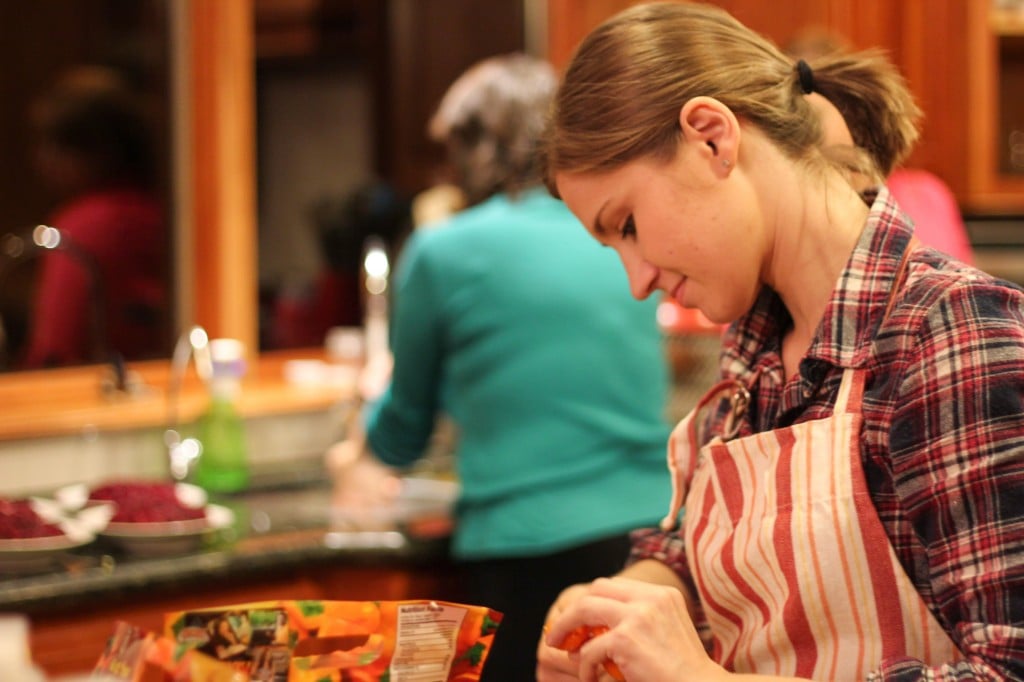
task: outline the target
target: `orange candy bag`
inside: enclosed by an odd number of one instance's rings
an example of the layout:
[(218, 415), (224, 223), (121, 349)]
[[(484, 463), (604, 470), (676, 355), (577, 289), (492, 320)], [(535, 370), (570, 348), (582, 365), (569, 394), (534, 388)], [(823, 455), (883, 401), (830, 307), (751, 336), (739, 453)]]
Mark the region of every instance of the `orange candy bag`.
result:
[(435, 679), (451, 682), (473, 682), (478, 681), (502, 615), (485, 607), (426, 600), (390, 601), (336, 601), (306, 600), (261, 602), (166, 614), (164, 635), (182, 648), (194, 649), (219, 660), (231, 662), (235, 669), (246, 673), (254, 679), (279, 679), (287, 675), (288, 682), (379, 682), (400, 677), (412, 671), (428, 673)]
[(503, 614), (484, 607), (428, 600), (390, 601), (334, 601), (308, 600), (259, 602), (166, 613), (163, 634), (148, 633), (125, 623), (119, 623), (95, 670), (116, 679), (134, 682), (279, 682), (380, 682), (417, 676), (448, 682), (478, 682)]

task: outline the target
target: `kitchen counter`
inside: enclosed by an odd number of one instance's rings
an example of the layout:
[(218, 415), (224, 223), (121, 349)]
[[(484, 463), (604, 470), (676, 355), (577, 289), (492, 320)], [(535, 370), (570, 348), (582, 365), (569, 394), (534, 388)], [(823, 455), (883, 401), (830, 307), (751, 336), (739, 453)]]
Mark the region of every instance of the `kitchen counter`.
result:
[(233, 509), (238, 517), (235, 527), (217, 532), (193, 552), (136, 557), (100, 541), (61, 557), (50, 570), (0, 579), (0, 611), (16, 611), (34, 614), (85, 608), (111, 600), (129, 599), (162, 590), (185, 589), (197, 581), (240, 580), (322, 563), (342, 562), (355, 565), (408, 564), (437, 562), (446, 554), (446, 537), (412, 537), (393, 529), (352, 531), (332, 529), (327, 510), (329, 489), (322, 486), (236, 498), (221, 498), (216, 501)]
[[(0, 441), (79, 434), (85, 425), (100, 431), (139, 428), (166, 428), (169, 410), (167, 402), (170, 365), (168, 361), (152, 361), (132, 363), (127, 367), (139, 385), (132, 394), (108, 393), (102, 389), (109, 368), (95, 365), (0, 374), (0, 404), (5, 408), (0, 414)], [(249, 369), (236, 407), (244, 417), (310, 410), (321, 410), (355, 397), (355, 372), (348, 381), (302, 384), (287, 381), (286, 367), (290, 361), (324, 361), (325, 357), (322, 349), (297, 349), (263, 353), (248, 360)], [(208, 400), (207, 392), (191, 365), (182, 382), (175, 409), (178, 421), (188, 424), (201, 414)]]
[[(149, 361), (129, 365), (138, 387), (128, 394), (101, 392), (102, 367), (94, 366), (44, 370), (0, 377), (0, 420), (0, 495), (19, 497), (76, 483), (94, 484), (105, 478), (152, 478), (167, 474), (167, 452), (163, 432), (172, 425), (188, 433), (209, 403), (208, 392), (191, 365), (178, 392), (168, 390), (169, 362)], [(322, 349), (300, 349), (265, 353), (252, 359), (235, 406), (245, 422), (250, 463), (255, 467), (288, 463), (293, 459), (322, 454), (341, 434), (355, 399), (355, 366), (325, 363)], [(319, 381), (295, 381), (291, 367), (320, 363), (325, 371), (313, 377)]]
[(163, 556), (133, 556), (99, 541), (65, 555), (51, 568), (38, 573), (0, 577), (0, 610), (27, 613), (32, 625), (33, 658), (51, 675), (85, 672), (91, 668), (118, 619), (153, 630), (161, 628), (163, 613), (173, 610), (274, 599), (392, 600), (418, 598), (451, 599), (447, 558), (447, 516), (431, 515), (408, 519), (408, 523), (357, 530), (340, 523), (329, 511), (329, 489), (322, 474), (314, 481), (302, 476), (271, 488), (211, 500), (235, 511), (235, 524), (205, 539), (201, 547)]

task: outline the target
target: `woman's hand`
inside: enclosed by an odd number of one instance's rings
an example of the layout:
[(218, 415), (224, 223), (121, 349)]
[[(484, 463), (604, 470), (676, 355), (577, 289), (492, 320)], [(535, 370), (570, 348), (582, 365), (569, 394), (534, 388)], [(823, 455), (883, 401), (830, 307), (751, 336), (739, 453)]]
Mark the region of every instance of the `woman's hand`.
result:
[[(548, 643), (543, 633), (538, 643), (537, 654), (538, 665), (537, 672), (537, 682), (566, 682), (578, 680), (578, 657), (571, 657), (569, 653)], [(564, 589), (549, 609), (545, 622), (549, 624), (557, 620), (564, 611), (587, 593), (589, 589), (589, 584), (577, 584)]]
[(390, 383), (392, 375), (394, 362), (393, 355), (389, 352), (371, 357), (366, 363), (359, 375), (358, 382), (358, 391), (361, 399), (366, 402), (373, 402), (379, 399)]
[[(606, 658), (616, 664), (628, 682), (677, 682), (681, 680), (722, 680), (728, 674), (708, 656), (688, 613), (682, 593), (676, 589), (621, 577), (596, 580), (588, 586), (574, 586), (563, 592), (551, 610), (548, 630), (538, 651), (539, 682), (557, 682), (577, 679), (588, 682), (605, 679), (603, 665)], [(559, 645), (576, 627), (585, 626), (608, 626), (608, 631), (589, 640), (573, 656), (560, 652), (561, 660), (549, 649)]]
[(354, 511), (365, 510), (391, 504), (400, 492), (400, 482), (393, 470), (380, 462), (365, 450), (364, 441), (360, 438), (349, 438), (333, 445), (326, 454), (326, 464), (333, 481), (332, 506)]

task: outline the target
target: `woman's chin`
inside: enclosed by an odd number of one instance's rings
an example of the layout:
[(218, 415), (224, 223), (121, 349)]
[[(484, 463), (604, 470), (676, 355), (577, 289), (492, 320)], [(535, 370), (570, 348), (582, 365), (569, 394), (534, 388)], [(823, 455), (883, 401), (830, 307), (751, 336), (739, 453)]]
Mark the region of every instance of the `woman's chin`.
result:
[(707, 321), (715, 325), (728, 325), (737, 319), (742, 313), (737, 314), (733, 311), (717, 307), (705, 305), (696, 305), (695, 308), (705, 317)]

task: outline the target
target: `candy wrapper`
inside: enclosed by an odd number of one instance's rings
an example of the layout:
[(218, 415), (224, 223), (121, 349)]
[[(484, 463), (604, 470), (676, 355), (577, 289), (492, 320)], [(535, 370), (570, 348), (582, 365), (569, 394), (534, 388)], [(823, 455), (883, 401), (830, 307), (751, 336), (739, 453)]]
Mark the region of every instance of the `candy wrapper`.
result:
[[(165, 629), (159, 636), (120, 629), (110, 641), (121, 645), (112, 652), (110, 646), (101, 661), (117, 659), (117, 650), (122, 651), (119, 679), (140, 682), (153, 680), (180, 682), (405, 682), (471, 682), (479, 679), (502, 615), (488, 608), (438, 601), (329, 601), (309, 600), (257, 602), (165, 614)], [(169, 676), (163, 678), (124, 677), (124, 670), (157, 666)], [(135, 649), (134, 658), (122, 654)]]
[(124, 622), (119, 621), (93, 671), (93, 679), (135, 682), (247, 682), (252, 678), (234, 669), (230, 663), (222, 662), (194, 650), (177, 650), (173, 641)]

